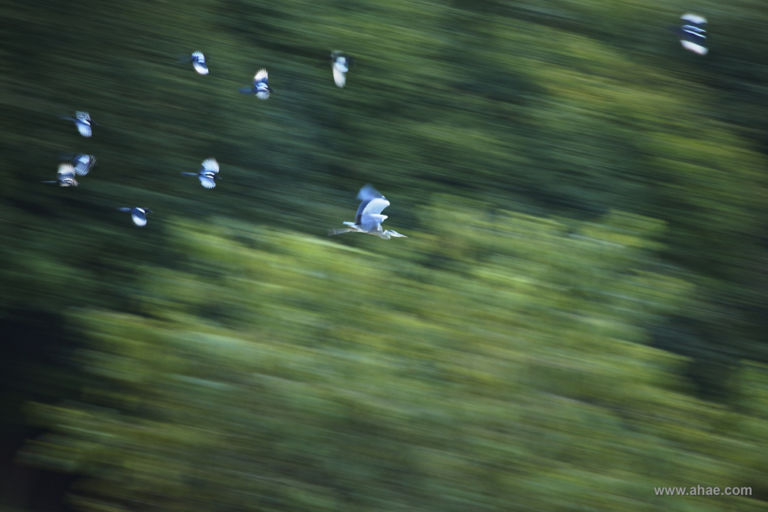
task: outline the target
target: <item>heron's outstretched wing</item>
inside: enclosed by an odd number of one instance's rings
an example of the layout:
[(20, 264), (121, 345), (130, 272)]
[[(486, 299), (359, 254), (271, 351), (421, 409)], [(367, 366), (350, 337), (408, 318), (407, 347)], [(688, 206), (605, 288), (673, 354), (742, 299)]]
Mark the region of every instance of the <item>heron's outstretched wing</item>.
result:
[(370, 185), (364, 185), (358, 193), (357, 198), (362, 201), (369, 201), (372, 199), (381, 197), (385, 197), (381, 194), (374, 188)]
[(365, 214), (379, 213), (390, 204), (381, 193), (380, 193), (370, 185), (365, 185), (360, 190), (357, 197), (361, 202), (356, 213), (355, 222), (360, 225)]
[(390, 205), (389, 201), (383, 197), (377, 197), (365, 203), (361, 204), (360, 210), (356, 218), (356, 223), (365, 231), (370, 231), (379, 229), (382, 222), (387, 219), (387, 215), (382, 215), (381, 213), (386, 207)]
[(374, 215), (380, 214), (384, 209), (390, 205), (390, 202), (386, 198), (382, 197), (379, 197), (369, 200), (363, 208), (361, 215), (363, 218)]

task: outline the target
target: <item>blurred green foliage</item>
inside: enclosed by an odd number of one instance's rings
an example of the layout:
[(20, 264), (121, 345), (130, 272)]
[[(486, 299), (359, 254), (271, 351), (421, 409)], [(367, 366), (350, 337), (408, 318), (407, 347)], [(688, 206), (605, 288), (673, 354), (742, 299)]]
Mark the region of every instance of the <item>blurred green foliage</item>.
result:
[[(768, 441), (768, 273), (765, 156), (768, 12), (760, 0), (716, 1), (501, 1), (271, 2), (198, 0), (181, 3), (91, 1), (0, 4), (5, 27), (0, 47), (3, 173), (0, 208), (0, 313), (7, 339), (2, 372), (11, 425), (46, 432), (29, 440), (17, 460), (76, 475), (67, 500), (81, 510), (312, 510), (766, 510), (768, 497), (764, 447)], [(353, 217), (356, 191), (371, 182), (392, 201), (386, 225), (410, 236), (388, 242), (356, 235), (328, 239), (326, 231)], [(686, 53), (668, 28), (688, 9), (710, 18), (711, 54), (705, 58)], [(40, 185), (53, 177), (62, 152), (93, 152), (99, 162), (76, 190)], [(752, 485), (751, 498), (654, 498), (653, 486)], [(224, 178), (213, 192), (178, 174), (214, 155)], [(259, 67), (268, 67), (274, 95), (265, 102), (238, 93)], [(337, 48), (356, 58), (344, 90), (333, 86), (328, 55)], [(83, 139), (60, 116), (87, 109), (98, 123), (92, 139)], [(199, 48), (207, 53), (212, 75), (201, 78), (177, 58)], [(115, 207), (139, 205), (153, 209), (147, 228), (137, 229)]]

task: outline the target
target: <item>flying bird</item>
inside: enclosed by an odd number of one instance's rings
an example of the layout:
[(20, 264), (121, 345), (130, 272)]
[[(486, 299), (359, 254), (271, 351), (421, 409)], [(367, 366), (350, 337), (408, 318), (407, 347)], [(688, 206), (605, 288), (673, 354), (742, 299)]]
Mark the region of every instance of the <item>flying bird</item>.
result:
[(392, 230), (382, 230), (382, 223), (389, 217), (380, 213), (391, 204), (390, 202), (370, 185), (364, 185), (356, 196), (361, 202), (357, 210), (354, 222), (342, 222), (347, 227), (342, 229), (333, 230), (328, 234), (335, 235), (350, 232), (359, 232), (377, 236), (383, 239), (388, 240), (393, 237), (405, 237), (407, 236)]
[(191, 61), (194, 69), (198, 74), (203, 75), (208, 75), (209, 71), (204, 54), (200, 51), (194, 51), (191, 55)]
[(94, 155), (86, 154), (76, 154), (72, 160), (72, 164), (74, 168), (75, 173), (79, 176), (83, 176), (87, 175), (95, 164), (96, 163), (96, 159)]
[(707, 34), (706, 30), (707, 22), (706, 18), (695, 14), (687, 13), (681, 16), (682, 23), (677, 32), (680, 38), (680, 42), (684, 49), (694, 52), (699, 55), (705, 55), (709, 52), (706, 43)]
[(252, 87), (243, 87), (239, 89), (241, 93), (249, 94), (253, 93), (258, 98), (264, 100), (268, 99), (272, 90), (268, 84), (268, 73), (266, 69), (262, 68), (255, 74)]
[(63, 116), (62, 119), (66, 120), (73, 121), (79, 133), (84, 137), (92, 137), (92, 128), (95, 123), (93, 121), (90, 116), (88, 112), (82, 111), (75, 111), (75, 117)]
[(189, 172), (185, 171), (181, 173), (182, 175), (193, 176), (197, 176), (202, 186), (207, 189), (212, 189), (216, 187), (215, 179), (218, 177), (219, 169), (219, 165), (215, 158), (208, 158), (202, 162), (202, 168), (197, 172)]
[(349, 67), (351, 63), (351, 58), (339, 51), (333, 51), (331, 54), (333, 79), (336, 85), (341, 88), (345, 87), (346, 79), (346, 75), (349, 70)]
[(51, 184), (56, 184), (62, 187), (75, 187), (79, 184), (75, 178), (76, 171), (72, 164), (66, 163), (61, 163), (58, 168), (56, 180), (43, 181), (42, 183)]
[(117, 209), (122, 212), (131, 212), (131, 218), (134, 224), (139, 227), (144, 227), (147, 223), (147, 215), (153, 212), (149, 209), (138, 207), (121, 207)]

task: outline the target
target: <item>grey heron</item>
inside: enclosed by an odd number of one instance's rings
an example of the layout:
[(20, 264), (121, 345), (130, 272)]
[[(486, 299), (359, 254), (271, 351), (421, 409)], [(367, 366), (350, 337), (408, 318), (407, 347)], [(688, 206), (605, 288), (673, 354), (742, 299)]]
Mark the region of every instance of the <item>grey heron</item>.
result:
[(386, 198), (370, 185), (365, 185), (360, 190), (357, 197), (361, 202), (357, 210), (354, 222), (348, 221), (342, 223), (348, 227), (341, 229), (333, 230), (328, 234), (335, 235), (350, 232), (356, 232), (369, 234), (388, 240), (393, 237), (405, 237), (407, 236), (393, 230), (382, 230), (382, 223), (389, 217), (380, 213), (391, 204)]
[(147, 214), (153, 213), (150, 209), (139, 207), (121, 207), (117, 209), (122, 212), (131, 212), (131, 218), (134, 224), (139, 227), (144, 227), (147, 223)]
[(262, 68), (254, 75), (253, 86), (240, 88), (240, 92), (246, 94), (255, 94), (257, 98), (264, 100), (268, 99), (272, 90), (268, 84), (268, 73), (266, 69)]
[(189, 172), (185, 171), (181, 173), (182, 175), (193, 176), (197, 176), (202, 186), (207, 189), (212, 189), (216, 187), (215, 179), (218, 177), (219, 169), (219, 165), (215, 158), (208, 158), (202, 162), (202, 168), (197, 172)]

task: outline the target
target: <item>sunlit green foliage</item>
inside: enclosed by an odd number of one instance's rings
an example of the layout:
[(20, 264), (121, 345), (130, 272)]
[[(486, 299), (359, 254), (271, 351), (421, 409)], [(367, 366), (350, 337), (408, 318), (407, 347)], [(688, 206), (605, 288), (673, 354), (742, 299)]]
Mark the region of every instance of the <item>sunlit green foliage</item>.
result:
[[(681, 2), (592, 0), (283, 2), (196, 0), (185, 4), (91, 1), (0, 4), (4, 27), (0, 95), (4, 186), (0, 191), (0, 316), (12, 339), (3, 370), (16, 420), (48, 431), (28, 444), (18, 460), (78, 475), (70, 499), (82, 510), (356, 510), (765, 510), (768, 383), (765, 335), (768, 323), (766, 128), (765, 4), (757, 0)], [(328, 239), (326, 232), (354, 215), (356, 190), (371, 182), (392, 201), (387, 224), (410, 237), (387, 242), (357, 234)], [(705, 59), (683, 52), (669, 28), (688, 9), (710, 18), (711, 52)], [(54, 174), (62, 151), (95, 153), (99, 163), (75, 190), (40, 185)], [(753, 498), (654, 498), (653, 486), (752, 485)], [(212, 155), (221, 163), (223, 180), (212, 192), (179, 175)], [(274, 95), (266, 102), (237, 93), (261, 66), (269, 68)], [(328, 55), (337, 48), (356, 58), (344, 90), (333, 86)], [(56, 116), (88, 109), (99, 124), (87, 140)], [(139, 204), (155, 210), (146, 229), (136, 229), (114, 207)], [(207, 53), (212, 75), (203, 78), (175, 60), (197, 48)]]

